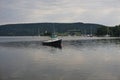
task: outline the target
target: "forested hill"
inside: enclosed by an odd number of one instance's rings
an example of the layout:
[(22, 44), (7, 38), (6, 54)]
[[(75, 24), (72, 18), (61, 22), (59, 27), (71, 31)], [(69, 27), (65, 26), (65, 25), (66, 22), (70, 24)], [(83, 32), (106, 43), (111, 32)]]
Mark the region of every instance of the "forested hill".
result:
[(83, 34), (88, 34), (92, 33), (92, 34), (96, 33), (98, 27), (99, 28), (103, 26), (103, 25), (96, 24), (84, 23), (29, 23), (25, 24), (13, 24), (1, 25), (0, 28), (0, 36), (33, 36), (41, 34), (44, 34), (46, 32), (50, 33), (54, 31), (54, 28), (56, 32), (59, 33), (66, 33), (73, 30), (76, 31), (80, 31), (82, 35)]

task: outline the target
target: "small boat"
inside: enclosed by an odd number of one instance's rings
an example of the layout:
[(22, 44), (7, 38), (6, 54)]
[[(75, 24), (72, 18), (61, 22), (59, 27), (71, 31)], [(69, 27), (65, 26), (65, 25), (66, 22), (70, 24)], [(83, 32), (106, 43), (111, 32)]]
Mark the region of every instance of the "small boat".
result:
[(56, 47), (58, 48), (62, 48), (61, 43), (62, 45), (62, 39), (57, 38), (55, 35), (52, 35), (50, 40), (44, 41), (42, 43), (43, 45)]
[(61, 43), (62, 43), (62, 39), (59, 39), (56, 34), (55, 31), (55, 27), (53, 23), (53, 32), (51, 36), (51, 39), (46, 41), (43, 41), (42, 44), (47, 46), (51, 46), (59, 48), (62, 48)]

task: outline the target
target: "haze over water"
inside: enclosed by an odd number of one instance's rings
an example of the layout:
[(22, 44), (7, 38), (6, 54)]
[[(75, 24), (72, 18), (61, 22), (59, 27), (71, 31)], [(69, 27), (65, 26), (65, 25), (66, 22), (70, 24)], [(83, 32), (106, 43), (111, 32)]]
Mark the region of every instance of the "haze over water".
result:
[(10, 36), (8, 41), (8, 38), (0, 38), (0, 80), (120, 80), (120, 39), (93, 39), (79, 40), (78, 38), (74, 40), (67, 40), (63, 41), (62, 48), (62, 49), (55, 48), (41, 45), (41, 41), (36, 40), (32, 41), (32, 40), (27, 41), (22, 39), (18, 41), (14, 41), (9, 42), (12, 38), (11, 39)]

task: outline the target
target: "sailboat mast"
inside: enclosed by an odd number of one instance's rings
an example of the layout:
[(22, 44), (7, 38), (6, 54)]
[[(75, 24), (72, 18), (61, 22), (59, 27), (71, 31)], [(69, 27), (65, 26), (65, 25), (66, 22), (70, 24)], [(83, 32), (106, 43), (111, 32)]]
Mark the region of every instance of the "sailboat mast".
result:
[(90, 26), (90, 33), (91, 37), (93, 34), (92, 30), (92, 26)]
[(55, 34), (55, 27), (53, 22), (53, 34)]
[(40, 31), (38, 26), (38, 36), (40, 36)]

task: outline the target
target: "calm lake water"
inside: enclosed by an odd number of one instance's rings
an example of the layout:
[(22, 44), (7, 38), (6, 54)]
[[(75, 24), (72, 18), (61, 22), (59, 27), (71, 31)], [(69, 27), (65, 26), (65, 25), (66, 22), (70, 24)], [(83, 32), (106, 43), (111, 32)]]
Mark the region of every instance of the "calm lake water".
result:
[[(62, 49), (55, 48), (46, 46), (42, 46), (41, 41), (35, 40), (31, 41), (23, 40), (24, 38), (20, 41), (21, 38), (19, 38), (19, 41), (14, 41), (16, 38), (12, 41), (13, 38), (8, 37), (10, 38), (0, 38), (0, 80), (120, 80), (120, 39), (88, 39), (84, 40), (80, 39), (72, 40), (67, 40), (63, 41), (62, 48)], [(10, 42), (8, 41), (11, 40)]]

